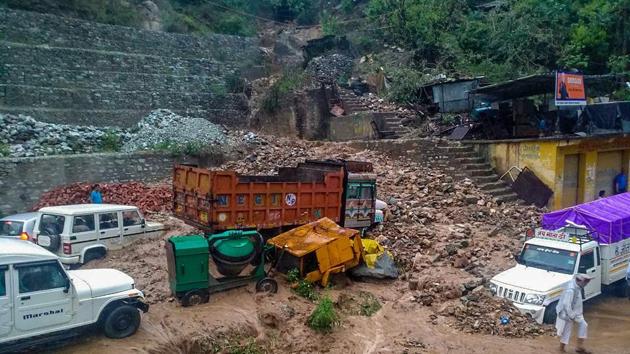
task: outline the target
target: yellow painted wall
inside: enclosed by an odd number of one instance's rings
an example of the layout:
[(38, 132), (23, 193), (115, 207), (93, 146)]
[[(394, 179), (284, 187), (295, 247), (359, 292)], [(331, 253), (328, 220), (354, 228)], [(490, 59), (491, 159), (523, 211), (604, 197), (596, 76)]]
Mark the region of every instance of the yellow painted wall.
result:
[[(571, 206), (566, 194), (572, 194), (577, 189), (577, 203), (594, 200), (602, 186), (608, 186), (608, 178), (612, 187), (611, 171), (619, 165), (614, 160), (621, 158), (621, 166), (625, 166), (627, 174), (630, 166), (630, 136), (618, 136), (611, 138), (602, 138), (592, 137), (580, 139), (549, 139), (512, 141), (480, 142), (475, 143), (477, 149), (482, 152), (500, 175), (504, 173), (514, 166), (521, 168), (528, 167), (548, 186), (555, 192), (548, 205), (553, 210)], [(568, 183), (572, 189), (565, 192), (564, 183), (566, 155), (577, 155), (579, 160), (577, 173), (578, 177), (577, 188), (575, 183)], [(574, 169), (574, 160), (570, 160)], [(598, 185), (598, 167), (600, 171)], [(620, 154), (610, 154), (614, 151)], [(568, 170), (568, 176), (573, 176)]]

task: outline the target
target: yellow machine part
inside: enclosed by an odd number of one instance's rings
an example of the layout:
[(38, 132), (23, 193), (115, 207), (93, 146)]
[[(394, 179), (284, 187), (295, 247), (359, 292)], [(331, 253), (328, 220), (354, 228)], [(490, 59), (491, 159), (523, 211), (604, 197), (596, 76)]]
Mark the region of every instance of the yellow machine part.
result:
[(279, 235), (269, 240), (267, 242), (301, 259), (309, 254), (315, 252), (317, 261), (317, 269), (303, 275), (308, 282), (321, 282), (322, 286), (327, 286), (330, 274), (341, 273), (356, 266), (361, 262), (362, 244), (358, 230), (342, 228), (328, 218), (324, 218), (317, 221), (299, 227)]
[(362, 239), (363, 253), (362, 257), (365, 264), (370, 268), (374, 268), (377, 260), (383, 253), (387, 252), (389, 256), (393, 258), (393, 257), (389, 251), (386, 251), (384, 247), (380, 245), (377, 241), (369, 239)]

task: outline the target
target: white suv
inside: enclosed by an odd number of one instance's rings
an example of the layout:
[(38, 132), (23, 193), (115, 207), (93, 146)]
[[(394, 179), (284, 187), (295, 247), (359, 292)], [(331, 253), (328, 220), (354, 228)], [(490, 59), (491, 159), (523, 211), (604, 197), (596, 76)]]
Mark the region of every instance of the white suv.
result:
[(93, 259), (102, 258), (109, 249), (119, 248), (140, 237), (149, 237), (160, 236), (164, 230), (164, 226), (160, 223), (146, 222), (137, 207), (121, 205), (97, 204), (82, 204), (50, 207), (46, 207), (39, 210), (34, 233), (34, 239), (37, 244), (56, 254), (64, 264), (83, 264)]
[(65, 271), (57, 256), (34, 244), (16, 239), (2, 238), (0, 242), (0, 353), (8, 352), (35, 345), (76, 335), (76, 328), (98, 324), (109, 338), (123, 338), (134, 334), (140, 325), (140, 311), (147, 312), (148, 308), (141, 291), (135, 289), (133, 279), (122, 272), (112, 269), (102, 269)]

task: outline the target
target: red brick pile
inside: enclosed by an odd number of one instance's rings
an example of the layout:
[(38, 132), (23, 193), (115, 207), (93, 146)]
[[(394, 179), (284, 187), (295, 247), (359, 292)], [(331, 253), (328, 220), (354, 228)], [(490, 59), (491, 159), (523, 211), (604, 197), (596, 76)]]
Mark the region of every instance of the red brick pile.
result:
[[(169, 212), (172, 206), (172, 188), (170, 184), (161, 183), (159, 184), (146, 184), (138, 182), (130, 182), (128, 183), (103, 183), (99, 184), (103, 199), (103, 203), (112, 204), (119, 204), (136, 206), (144, 213)], [(89, 196), (93, 184), (85, 183), (76, 183), (70, 185), (62, 186), (44, 193), (32, 209), (37, 210), (42, 207), (51, 206), (89, 203)]]

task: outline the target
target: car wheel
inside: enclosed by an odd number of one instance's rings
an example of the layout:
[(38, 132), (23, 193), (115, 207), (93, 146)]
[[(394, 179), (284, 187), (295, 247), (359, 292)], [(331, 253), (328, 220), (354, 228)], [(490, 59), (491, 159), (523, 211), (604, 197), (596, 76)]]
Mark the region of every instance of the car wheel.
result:
[(181, 302), (182, 306), (187, 307), (199, 305), (205, 303), (209, 302), (209, 295), (207, 291), (203, 290), (193, 290), (184, 294), (182, 298), (181, 297)]
[(103, 327), (105, 335), (110, 338), (119, 339), (130, 336), (136, 332), (140, 325), (141, 318), (138, 308), (128, 305), (120, 305), (112, 310), (106, 318)]
[(558, 303), (557, 301), (546, 306), (545, 311), (543, 317), (543, 323), (548, 324), (555, 324), (557, 315), (556, 311), (556, 307)]
[(94, 249), (90, 250), (86, 253), (84, 257), (83, 264), (85, 264), (93, 260), (101, 259), (105, 257), (106, 253), (105, 249), (100, 248), (98, 249)]
[(259, 292), (272, 293), (276, 293), (278, 289), (278, 285), (276, 281), (276, 280), (267, 277), (262, 279), (257, 282), (256, 287), (256, 291)]

